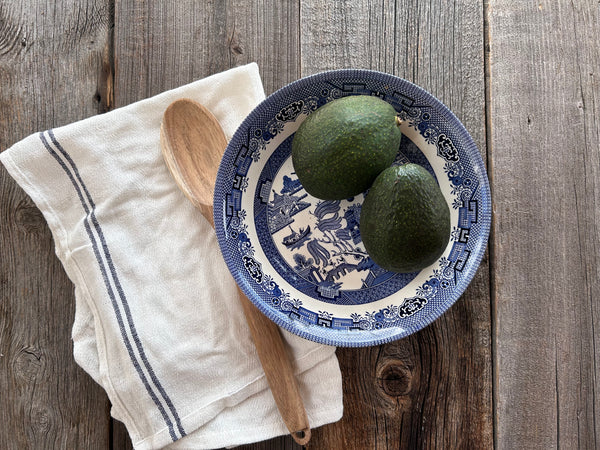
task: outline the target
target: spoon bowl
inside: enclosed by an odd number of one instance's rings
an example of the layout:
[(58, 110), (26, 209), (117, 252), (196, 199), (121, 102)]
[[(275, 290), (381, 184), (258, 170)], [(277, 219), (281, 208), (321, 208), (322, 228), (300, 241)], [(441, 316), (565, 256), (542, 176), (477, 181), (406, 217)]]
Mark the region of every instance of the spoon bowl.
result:
[(182, 191), (186, 196), (214, 226), (212, 211), (214, 187), (220, 161), (227, 144), (227, 139), (219, 123), (212, 113), (198, 103), (185, 99), (181, 99), (170, 104), (164, 114), (160, 132), (162, 153), (167, 166), (171, 174)]

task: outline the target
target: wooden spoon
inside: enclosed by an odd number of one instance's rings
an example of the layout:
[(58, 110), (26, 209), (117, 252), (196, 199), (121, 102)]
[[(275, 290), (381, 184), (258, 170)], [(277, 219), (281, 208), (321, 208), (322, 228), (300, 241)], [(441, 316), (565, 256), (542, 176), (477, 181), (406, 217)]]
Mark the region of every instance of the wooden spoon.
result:
[[(161, 147), (165, 162), (177, 184), (190, 201), (197, 207), (214, 228), (213, 211), (213, 194), (217, 173), (222, 156), (227, 145), (227, 140), (220, 125), (212, 113), (201, 105), (191, 100), (182, 99), (174, 102), (165, 111), (160, 132)], [(262, 365), (277, 406), (284, 421), (294, 440), (301, 445), (305, 445), (310, 439), (311, 433), (305, 409), (300, 394), (297, 381), (294, 375), (291, 361), (283, 342), (278, 326), (265, 316), (246, 296), (238, 286), (239, 297)]]

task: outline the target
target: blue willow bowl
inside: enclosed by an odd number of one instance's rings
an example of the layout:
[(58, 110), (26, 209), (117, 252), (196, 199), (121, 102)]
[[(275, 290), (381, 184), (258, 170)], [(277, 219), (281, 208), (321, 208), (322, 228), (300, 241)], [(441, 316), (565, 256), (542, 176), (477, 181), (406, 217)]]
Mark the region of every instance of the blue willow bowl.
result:
[[(324, 344), (340, 346), (363, 346), (376, 345), (404, 337), (425, 327), (447, 310), (462, 294), (475, 274), (486, 248), (491, 218), (491, 198), (485, 167), (474, 141), (454, 114), (438, 100), (421, 88), (403, 79), (377, 71), (346, 69), (320, 73), (291, 83), (266, 98), (241, 124), (227, 147), (219, 169), (214, 196), (214, 221), (221, 251), (232, 275), (251, 301), (276, 324), (297, 335)], [(402, 138), (395, 164), (413, 162), (424, 166), (437, 180), (451, 210), (451, 236), (447, 248), (435, 263), (419, 272), (404, 274), (389, 272), (377, 266), (365, 251), (359, 231), (360, 212), (364, 194), (341, 201), (322, 201), (309, 195), (298, 180), (291, 161), (291, 143), (295, 132), (305, 118), (325, 103), (347, 95), (376, 95), (392, 105), (401, 119)]]

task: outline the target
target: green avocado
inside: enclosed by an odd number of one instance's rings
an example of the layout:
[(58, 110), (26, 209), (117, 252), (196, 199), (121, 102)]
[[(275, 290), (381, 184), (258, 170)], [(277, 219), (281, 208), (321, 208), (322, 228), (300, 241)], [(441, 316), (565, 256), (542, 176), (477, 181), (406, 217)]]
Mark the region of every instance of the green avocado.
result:
[(447, 246), (450, 235), (450, 210), (443, 194), (434, 177), (420, 165), (410, 163), (403, 165), (390, 167), (381, 172), (374, 182), (366, 196), (361, 209), (359, 227), (362, 239), (368, 254), (380, 267), (393, 272), (408, 273), (418, 271), (432, 264), (439, 258)]
[(336, 99), (317, 109), (302, 122), (292, 139), (292, 160), (295, 172), (306, 191), (313, 196), (325, 200), (342, 200), (359, 194), (367, 190), (380, 172), (392, 164), (396, 156), (401, 138), (401, 134), (396, 117), (396, 111), (389, 103), (377, 97), (362, 95), (357, 95)]

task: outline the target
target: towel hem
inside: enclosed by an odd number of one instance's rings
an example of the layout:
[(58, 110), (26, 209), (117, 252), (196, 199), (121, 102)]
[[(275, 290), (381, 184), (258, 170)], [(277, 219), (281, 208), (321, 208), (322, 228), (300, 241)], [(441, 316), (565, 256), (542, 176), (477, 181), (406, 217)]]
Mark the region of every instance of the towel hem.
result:
[[(289, 434), (289, 430), (283, 425), (277, 426), (265, 425), (260, 427), (253, 427), (231, 428), (227, 432), (209, 433), (203, 436), (207, 440), (211, 440), (211, 445), (207, 447), (193, 447), (197, 450), (206, 450), (225, 447), (230, 448), (242, 445), (247, 445), (268, 440), (281, 436)], [(322, 410), (312, 416), (314, 425), (310, 425), (312, 430), (339, 421), (343, 416), (343, 407), (335, 407)], [(141, 443), (136, 443), (133, 448), (140, 450), (137, 446)], [(244, 439), (235, 438), (243, 434)], [(234, 439), (228, 440), (231, 436)]]
[[(232, 408), (251, 397), (269, 388), (265, 375), (263, 374), (226, 396), (221, 397), (209, 403), (198, 408), (181, 418), (188, 429), (191, 421), (192, 429), (198, 429), (213, 419), (226, 408)], [(300, 375), (316, 366), (334, 355), (333, 347), (320, 347), (293, 361), (296, 365), (295, 375)], [(155, 442), (166, 445), (162, 436), (168, 436), (168, 428), (164, 427), (151, 435), (139, 439), (137, 445), (149, 440)], [(307, 362), (307, 357), (316, 354), (317, 358)], [(198, 416), (203, 418), (200, 420), (192, 420)], [(169, 443), (172, 442), (169, 437)]]

